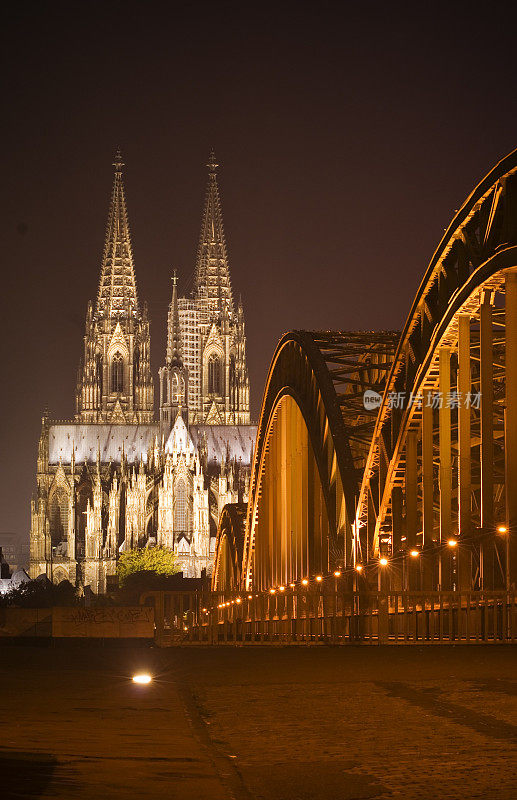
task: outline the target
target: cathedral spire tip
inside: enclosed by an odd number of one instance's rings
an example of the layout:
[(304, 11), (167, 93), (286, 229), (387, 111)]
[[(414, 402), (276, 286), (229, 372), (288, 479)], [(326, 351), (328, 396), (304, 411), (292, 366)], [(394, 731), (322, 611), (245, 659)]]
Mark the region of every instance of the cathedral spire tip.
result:
[(208, 161), (207, 166), (211, 175), (215, 175), (217, 169), (219, 165), (217, 162), (215, 155), (214, 149), (212, 148), (210, 152), (209, 160)]
[(123, 158), (122, 160), (121, 148), (117, 147), (114, 160), (113, 165), (116, 169), (116, 172), (122, 172), (122, 168), (124, 165)]
[(123, 162), (120, 147), (116, 152), (114, 162), (115, 172), (107, 225), (96, 311), (102, 316), (112, 317), (128, 317), (138, 313), (138, 302), (133, 260), (122, 173)]

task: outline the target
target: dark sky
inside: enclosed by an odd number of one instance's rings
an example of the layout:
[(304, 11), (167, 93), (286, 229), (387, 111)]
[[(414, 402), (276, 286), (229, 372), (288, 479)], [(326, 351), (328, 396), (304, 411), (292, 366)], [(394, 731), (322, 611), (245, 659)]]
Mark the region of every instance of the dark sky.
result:
[(362, 329), (401, 328), (420, 279), (453, 212), (493, 164), (517, 146), (517, 93), (514, 20), (510, 4), (488, 3), (480, 14), (472, 3), (248, 3), (197, 3), (189, 4), (20, 4), (4, 22), (4, 54), (2, 203), (3, 309), (1, 420), (2, 465), (0, 530), (27, 535), (42, 409), (47, 403), (54, 418), (70, 418), (74, 411), (74, 393), (87, 301), (95, 298), (111, 184), (113, 153), (119, 144), (124, 154), (126, 191), (140, 298), (150, 304), (153, 371), (162, 364), (171, 269), (178, 268), (182, 294), (190, 288), (207, 174), (205, 164), (212, 146), (222, 166), (219, 178), (234, 290), (244, 296), (253, 414), (258, 415), (265, 374), (278, 337), (291, 328)]

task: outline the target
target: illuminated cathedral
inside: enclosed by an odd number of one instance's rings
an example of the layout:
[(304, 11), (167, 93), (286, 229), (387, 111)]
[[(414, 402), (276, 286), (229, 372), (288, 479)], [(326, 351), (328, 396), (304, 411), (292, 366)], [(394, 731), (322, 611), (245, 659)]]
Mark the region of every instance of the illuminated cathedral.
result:
[(121, 157), (118, 153), (96, 304), (88, 304), (83, 354), (78, 373), (75, 419), (68, 421), (51, 421), (47, 412), (43, 416), (37, 463), (37, 492), (31, 503), (30, 577), (46, 574), (54, 583), (64, 580), (102, 594), (116, 571), (117, 555), (125, 550), (163, 544), (176, 552), (184, 577), (198, 577), (211, 572), (219, 514), (226, 503), (246, 501), (256, 428), (250, 424), (249, 392), (243, 307), (233, 299), (214, 156), (208, 162), (209, 175), (196, 266), (192, 297), (179, 297), (175, 275), (167, 322), (167, 346), (163, 365), (159, 370), (159, 419), (155, 418), (153, 377), (150, 360), (150, 328), (146, 306), (139, 303), (125, 198)]

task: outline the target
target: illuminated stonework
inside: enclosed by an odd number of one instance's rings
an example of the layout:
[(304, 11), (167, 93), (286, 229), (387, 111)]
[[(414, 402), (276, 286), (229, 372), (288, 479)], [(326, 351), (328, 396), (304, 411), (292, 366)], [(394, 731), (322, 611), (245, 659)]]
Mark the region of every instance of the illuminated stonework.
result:
[(121, 158), (118, 154), (96, 307), (88, 306), (83, 360), (78, 375), (75, 421), (54, 423), (44, 414), (38, 452), (37, 495), (32, 502), (30, 542), (31, 550), (30, 577), (45, 574), (57, 583), (64, 579), (97, 592), (105, 592), (109, 576), (115, 573), (118, 554), (125, 549), (163, 544), (176, 550), (185, 576), (196, 577), (212, 569), (218, 518), (225, 503), (246, 501), (256, 427), (249, 425), (249, 386), (245, 350), (244, 317), (241, 303), (234, 309), (213, 155), (209, 163), (209, 177), (196, 270), (196, 286), (193, 298), (178, 298), (176, 277), (169, 311), (165, 365), (160, 370), (160, 420), (154, 419), (149, 326), (146, 309), (140, 312), (123, 185)]

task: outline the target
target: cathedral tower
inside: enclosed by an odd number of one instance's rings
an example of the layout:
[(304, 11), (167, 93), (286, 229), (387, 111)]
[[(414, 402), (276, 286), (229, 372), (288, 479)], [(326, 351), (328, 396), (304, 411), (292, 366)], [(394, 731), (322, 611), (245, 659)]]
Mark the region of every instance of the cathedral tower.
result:
[(118, 151), (114, 164), (115, 172), (96, 308), (89, 304), (87, 313), (83, 360), (80, 367), (77, 390), (76, 417), (78, 422), (134, 423), (153, 421), (153, 384), (150, 367), (150, 346), (149, 323), (145, 306), (142, 314), (139, 307), (122, 175), (123, 159)]
[(188, 373), (188, 403), (190, 423), (216, 425), (248, 425), (250, 421), (249, 406), (249, 382), (246, 361), (243, 304), (235, 310), (217, 179), (217, 164), (213, 151), (207, 164), (209, 175), (202, 220), (195, 272), (194, 298), (183, 298), (178, 301), (180, 323), (184, 345), (184, 364)]

